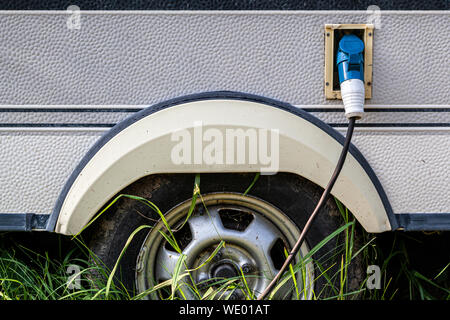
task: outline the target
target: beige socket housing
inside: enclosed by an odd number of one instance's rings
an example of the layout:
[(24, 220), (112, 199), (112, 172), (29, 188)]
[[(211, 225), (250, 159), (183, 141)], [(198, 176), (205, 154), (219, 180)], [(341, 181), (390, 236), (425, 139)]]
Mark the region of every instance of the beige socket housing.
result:
[(364, 43), (364, 72), (365, 94), (365, 99), (370, 99), (372, 96), (372, 66), (373, 48), (374, 24), (325, 24), (325, 77), (324, 81), (325, 95), (327, 99), (342, 99), (340, 90), (338, 86), (335, 85), (340, 83), (339, 82), (337, 71), (335, 67), (335, 59), (338, 47), (337, 40), (338, 33), (344, 33), (347, 31), (358, 35)]

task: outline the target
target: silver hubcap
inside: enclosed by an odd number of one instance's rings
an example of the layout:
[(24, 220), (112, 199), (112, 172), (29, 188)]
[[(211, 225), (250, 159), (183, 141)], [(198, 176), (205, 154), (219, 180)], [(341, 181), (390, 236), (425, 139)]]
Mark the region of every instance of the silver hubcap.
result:
[[(148, 235), (141, 248), (137, 263), (136, 274), (137, 287), (140, 293), (150, 289), (156, 285), (172, 278), (175, 272), (177, 264), (182, 255), (187, 256), (179, 274), (188, 271), (191, 273), (179, 282), (187, 284), (181, 288), (186, 299), (198, 299), (198, 293), (203, 294), (211, 287), (218, 292), (214, 298), (245, 299), (251, 291), (255, 298), (261, 293), (278, 271), (284, 259), (284, 247), (288, 250), (292, 247), (299, 235), (299, 229), (287, 216), (271, 205), (259, 199), (232, 193), (215, 193), (202, 196), (207, 210), (200, 201), (192, 215), (184, 224), (191, 202), (187, 201), (170, 210), (165, 216), (168, 223), (176, 230), (174, 233), (180, 248), (180, 252), (171, 247), (161, 235), (161, 231), (167, 231), (163, 223), (159, 221)], [(309, 288), (313, 277), (312, 265), (308, 264), (303, 277), (298, 272), (297, 285), (300, 289)], [(280, 299), (291, 298), (293, 281), (289, 280), (274, 296)], [(305, 242), (299, 252), (302, 257), (310, 251)], [(312, 289), (302, 293), (301, 298), (308, 298)], [(192, 282), (196, 283), (197, 295), (188, 288), (193, 286)], [(148, 298), (156, 299), (161, 297), (154, 291)], [(218, 252), (217, 247), (223, 240), (225, 244)], [(245, 287), (241, 286), (245, 277)], [(229, 284), (241, 284), (233, 286)]]

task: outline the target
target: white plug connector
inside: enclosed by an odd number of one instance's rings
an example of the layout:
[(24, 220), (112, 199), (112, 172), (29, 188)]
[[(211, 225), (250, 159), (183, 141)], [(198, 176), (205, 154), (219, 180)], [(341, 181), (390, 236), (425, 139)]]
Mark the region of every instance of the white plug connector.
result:
[(345, 111), (345, 116), (349, 119), (356, 116), (356, 119), (362, 119), (364, 112), (364, 107), (365, 93), (364, 82), (359, 79), (349, 79), (344, 81), (340, 84), (341, 94)]

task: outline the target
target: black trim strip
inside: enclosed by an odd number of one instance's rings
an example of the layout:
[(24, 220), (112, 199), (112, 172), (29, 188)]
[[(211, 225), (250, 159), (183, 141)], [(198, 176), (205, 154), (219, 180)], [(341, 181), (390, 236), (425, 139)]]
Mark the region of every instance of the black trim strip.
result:
[[(55, 113), (59, 112), (64, 113), (93, 113), (100, 112), (109, 113), (134, 113), (143, 110), (143, 108), (10, 108), (12, 107), (4, 108), (0, 108), (0, 113), (26, 113), (30, 112), (41, 113)], [(403, 112), (408, 113), (421, 112), (419, 113), (436, 112), (450, 112), (450, 108), (379, 108), (373, 107), (375, 108), (365, 108), (365, 112), (383, 112), (401, 113)], [(338, 112), (343, 113), (345, 109), (341, 108), (301, 108), (305, 111), (310, 112), (325, 112), (323, 113), (332, 112)]]
[[(135, 122), (158, 111), (185, 103), (203, 100), (213, 100), (218, 99), (241, 100), (260, 103), (280, 109), (295, 115), (313, 124), (331, 136), (339, 143), (343, 145), (345, 138), (337, 131), (319, 119), (304, 111), (287, 103), (260, 96), (240, 92), (222, 91), (215, 91), (190, 95), (173, 99), (151, 106), (131, 115), (117, 124), (101, 137), (96, 142), (81, 160), (68, 179), (56, 201), (54, 208), (47, 226), (47, 231), (54, 231), (59, 214), (65, 198), (75, 180), (83, 169), (94, 155), (111, 139), (123, 130)], [(395, 217), (386, 194), (381, 184), (373, 170), (367, 161), (358, 149), (352, 144), (349, 149), (350, 154), (357, 160), (364, 169), (374, 185), (382, 201), (388, 216), (391, 227), (393, 230), (397, 228), (397, 221)]]
[(402, 228), (406, 231), (441, 231), (450, 230), (450, 213), (417, 213), (415, 214), (395, 214), (398, 224), (398, 228)]
[(0, 123), (0, 128), (9, 127), (28, 128), (26, 127), (33, 128), (37, 128), (60, 127), (68, 127), (72, 128), (83, 127), (99, 127), (110, 128), (115, 126), (117, 124), (111, 123)]
[[(98, 127), (105, 128), (112, 128), (117, 124), (111, 123), (0, 123), (0, 128), (6, 128), (10, 127), (15, 128), (63, 128), (67, 127), (72, 128), (94, 128)], [(450, 123), (356, 123), (355, 127), (381, 128), (392, 127), (450, 127)], [(348, 123), (328, 123), (329, 126), (336, 128), (346, 128), (348, 125)]]
[[(369, 113), (374, 112), (386, 112), (399, 113), (406, 112), (404, 113), (418, 112), (422, 113), (427, 112), (450, 112), (450, 108), (365, 108), (364, 111)], [(308, 112), (339, 112), (343, 113), (345, 109), (341, 108), (304, 108), (303, 110), (307, 111)]]
[(43, 230), (47, 230), (47, 222), (49, 221), (50, 215), (48, 214), (22, 213), (0, 213), (0, 231), (22, 231)]
[(326, 1), (308, 0), (263, 0), (259, 1), (237, 0), (195, 0), (173, 1), (147, 0), (106, 0), (102, 1), (82, 0), (78, 0), (74, 2), (71, 0), (23, 0), (19, 1), (0, 1), (0, 10), (66, 10), (69, 5), (75, 4), (83, 10), (365, 10), (371, 5), (377, 5), (383, 10), (444, 10), (448, 9), (448, 3), (444, 0), (430, 0), (426, 1), (418, 0), (333, 0)]
[(15, 113), (13, 112), (22, 113), (32, 112), (41, 113), (47, 113), (45, 112), (54, 113), (60, 112), (63, 113), (95, 113), (99, 112), (110, 113), (120, 113), (137, 112), (142, 110), (142, 108), (0, 108), (0, 113), (2, 112)]
[[(388, 127), (450, 127), (450, 123), (357, 123), (356, 122), (355, 127), (366, 127), (370, 128), (383, 127), (383, 128)], [(346, 123), (330, 123), (328, 124), (332, 127), (338, 128), (342, 127), (346, 127), (349, 125)]]
[[(394, 214), (398, 224), (396, 229), (402, 229), (405, 231), (446, 231), (450, 230), (450, 213), (415, 213), (411, 214)], [(47, 230), (47, 225), (50, 215), (48, 214), (22, 213), (0, 213), (0, 231), (22, 231), (43, 230)]]

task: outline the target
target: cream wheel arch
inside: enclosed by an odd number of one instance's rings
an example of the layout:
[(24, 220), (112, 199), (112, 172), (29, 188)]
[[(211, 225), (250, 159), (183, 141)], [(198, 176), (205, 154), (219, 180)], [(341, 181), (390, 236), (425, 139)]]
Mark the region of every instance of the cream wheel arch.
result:
[[(202, 159), (194, 159), (190, 163), (174, 161), (173, 152), (176, 142), (173, 137), (174, 132), (190, 132), (194, 137), (199, 126), (204, 130), (210, 129), (225, 133), (227, 129), (244, 130), (276, 130), (278, 141), (276, 171), (293, 173), (303, 177), (322, 187), (326, 185), (338, 159), (344, 139), (342, 135), (323, 122), (300, 109), (285, 103), (258, 96), (234, 92), (211, 92), (174, 99), (145, 109), (120, 122), (99, 140), (85, 156), (69, 178), (58, 199), (49, 222), (49, 227), (62, 234), (75, 234), (81, 230), (97, 212), (102, 207), (125, 187), (145, 176), (162, 173), (180, 173), (197, 172), (204, 173), (223, 172), (230, 173), (263, 171), (263, 165), (249, 161), (221, 162), (211, 163)], [(356, 218), (368, 232), (382, 232), (395, 229), (395, 220), (387, 198), (380, 183), (367, 162), (358, 150), (352, 145), (344, 167), (332, 191), (333, 195), (349, 208)]]

